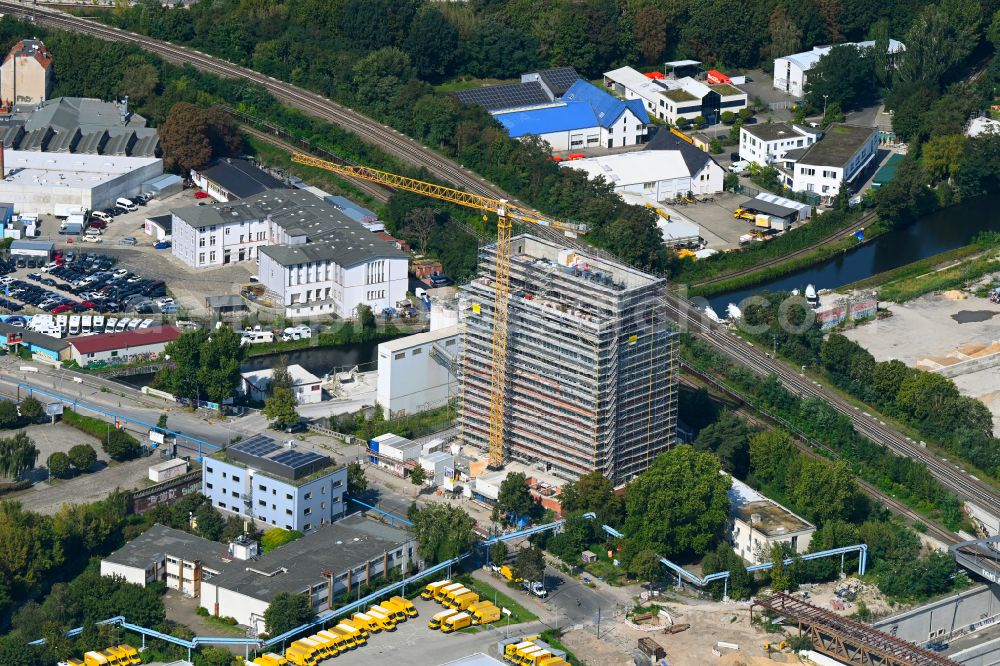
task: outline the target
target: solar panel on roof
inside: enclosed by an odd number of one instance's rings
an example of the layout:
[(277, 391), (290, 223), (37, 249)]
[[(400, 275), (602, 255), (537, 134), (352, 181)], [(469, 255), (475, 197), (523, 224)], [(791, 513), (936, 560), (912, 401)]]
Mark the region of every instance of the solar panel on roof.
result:
[(563, 67), (543, 71), (539, 73), (541, 77), (549, 88), (556, 96), (560, 96), (568, 90), (580, 77), (576, 70), (571, 67)]
[(545, 104), (551, 101), (537, 82), (522, 83), (478, 88), (456, 92), (458, 99), (464, 103), (480, 105), (487, 110), (491, 110)]
[(253, 456), (262, 457), (266, 456), (275, 451), (280, 450), (281, 447), (270, 438), (262, 435), (256, 435), (248, 439), (238, 443), (231, 448)]
[(270, 459), (273, 461), (293, 469), (297, 469), (305, 466), (322, 459), (322, 456), (313, 452), (286, 451)]

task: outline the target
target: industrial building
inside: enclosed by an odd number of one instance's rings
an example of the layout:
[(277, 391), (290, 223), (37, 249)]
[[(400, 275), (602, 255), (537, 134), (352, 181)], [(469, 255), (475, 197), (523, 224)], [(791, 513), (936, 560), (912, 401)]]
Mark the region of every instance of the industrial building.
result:
[(345, 466), (335, 466), (329, 457), (303, 448), (293, 442), (283, 444), (266, 435), (256, 434), (204, 459), (201, 491), (219, 510), (257, 521), (262, 526), (297, 530), (307, 533), (342, 517), (345, 512), (343, 496), (347, 486), (347, 472)]
[(376, 403), (383, 408), (387, 418), (393, 418), (439, 407), (458, 397), (459, 389), (457, 370), (463, 348), (463, 331), (461, 325), (453, 325), (439, 329), (395, 339), (378, 345), (378, 371)]
[(126, 363), (157, 358), (164, 352), (167, 344), (177, 339), (181, 333), (178, 328), (171, 326), (162, 326), (117, 333), (78, 337), (69, 341), (71, 358), (82, 368), (94, 363)]
[(765, 167), (782, 161), (786, 154), (791, 151), (800, 150), (799, 155), (804, 154), (804, 149), (819, 141), (823, 133), (818, 129), (790, 123), (767, 123), (740, 127), (739, 153), (740, 159)]
[[(292, 382), (291, 390), (298, 404), (314, 404), (322, 401), (322, 380), (298, 364), (287, 365), (287, 371)], [(265, 401), (269, 394), (273, 368), (265, 368), (241, 373), (241, 381), (240, 392), (259, 402)]]
[[(808, 73), (819, 61), (821, 57), (829, 53), (833, 46), (818, 46), (808, 51), (775, 58), (773, 74), (773, 87), (796, 97), (803, 97), (807, 88)], [(890, 66), (897, 55), (905, 51), (905, 44), (893, 39), (889, 39), (888, 53)], [(875, 46), (874, 40), (859, 42), (851, 42), (839, 45), (844, 46), (852, 45), (864, 50), (871, 49)]]
[(416, 540), (411, 533), (370, 520), (360, 515), (353, 515), (333, 525), (327, 525), (306, 536), (259, 556), (252, 562), (237, 562), (201, 584), (200, 605), (216, 616), (236, 618), (237, 622), (261, 632), (265, 630), (263, 614), (273, 598), (281, 592), (307, 594), (316, 612), (337, 608), (341, 603), (341, 595), (357, 594), (358, 589), (395, 574), (401, 574), (419, 563)]
[(18, 41), (8, 54), (0, 68), (0, 102), (8, 109), (16, 105), (37, 104), (45, 101), (51, 88), (52, 56), (41, 40), (32, 38)]
[[(873, 162), (878, 150), (878, 129), (873, 127), (844, 124), (833, 124), (825, 132), (822, 139), (809, 147), (794, 163), (793, 190), (797, 192), (815, 193), (828, 203), (839, 194), (842, 184), (855, 191), (863, 184), (864, 178), (859, 178)], [(786, 153), (785, 162), (790, 159)]]
[(722, 112), (737, 113), (748, 106), (748, 94), (729, 83), (706, 83), (691, 77), (671, 78), (645, 75), (631, 67), (623, 67), (604, 73), (604, 85), (619, 95), (629, 100), (640, 100), (645, 112), (659, 119), (675, 125), (682, 118), (689, 120), (702, 116), (710, 125), (720, 121)]
[(163, 173), (163, 163), (161, 158), (127, 157), (77, 154), (55, 155), (51, 153), (19, 150), (6, 150), (0, 160), (0, 164), (4, 177), (0, 182), (0, 199), (13, 202), (17, 213), (29, 212), (47, 214), (54, 214), (58, 208), (66, 206), (95, 210), (112, 206), (117, 198), (130, 196), (139, 191), (141, 184)]
[(224, 158), (201, 170), (191, 170), (190, 174), (192, 182), (219, 202), (229, 202), (248, 198), (271, 189), (282, 189), (286, 187), (284, 183), (256, 166), (248, 160), (235, 158)]
[(25, 347), (33, 354), (38, 354), (54, 361), (65, 361), (70, 359), (70, 343), (64, 340), (9, 324), (0, 322), (0, 346), (9, 349), (17, 347)]
[(337, 209), (308, 192), (292, 190), (267, 190), (242, 201), (173, 209), (171, 227), (173, 255), (193, 268), (206, 268), (246, 261), (258, 261), (259, 279), (266, 289), (264, 300), (284, 309), (285, 316), (310, 316), (320, 314), (353, 317), (358, 305), (364, 304), (379, 312), (404, 298), (408, 284), (408, 256)]
[[(661, 294), (666, 281), (586, 252), (567, 249), (557, 242), (523, 235), (511, 239), (511, 254), (504, 437), (504, 456), (539, 465), (558, 477), (571, 480), (596, 469), (620, 486), (649, 467), (654, 457), (674, 444), (676, 417), (675, 332), (669, 327)], [(481, 249), (479, 275), (466, 289), (472, 307), (466, 318), (466, 345), (462, 370), (463, 398), (460, 436), (465, 444), (488, 448), (490, 428), (492, 345), (495, 305), (496, 244)]]
[(807, 552), (812, 536), (815, 532), (815, 526), (783, 506), (764, 496), (736, 478), (731, 477), (732, 484), (728, 492), (730, 504), (731, 539), (735, 553), (752, 565), (771, 561), (770, 551), (775, 544), (788, 544), (794, 553), (803, 554)]
[(607, 155), (563, 162), (561, 166), (585, 171), (591, 179), (603, 178), (620, 194), (626, 193), (640, 196), (652, 202), (663, 202), (691, 194), (700, 196), (722, 192), (725, 172), (709, 155), (667, 131), (659, 131), (642, 151)]
[(580, 77), (573, 67), (561, 67), (522, 74), (520, 83), (489, 86), (459, 91), (454, 94), (462, 103), (480, 106), (490, 113), (498, 110), (545, 105), (559, 100)]

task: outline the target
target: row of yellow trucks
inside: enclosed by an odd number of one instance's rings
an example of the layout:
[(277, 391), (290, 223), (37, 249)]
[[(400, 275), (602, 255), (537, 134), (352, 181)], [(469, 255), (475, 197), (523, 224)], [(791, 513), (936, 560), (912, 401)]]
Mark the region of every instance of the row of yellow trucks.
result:
[(512, 639), (505, 644), (501, 644), (503, 648), (503, 657), (505, 661), (522, 666), (569, 666), (569, 662), (565, 660), (566, 652), (551, 647), (536, 637), (523, 637), (519, 639)]
[(451, 633), (473, 625), (490, 624), (500, 620), (501, 610), (489, 600), (481, 600), (478, 594), (470, 590), (461, 583), (454, 583), (448, 579), (428, 584), (420, 596), (425, 599), (431, 599), (443, 605), (447, 609), (433, 615), (428, 624), (429, 628), (435, 630), (439, 629), (444, 633)]
[(365, 613), (355, 613), (348, 619), (341, 619), (336, 625), (308, 637), (293, 641), (285, 651), (284, 656), (273, 653), (266, 653), (254, 659), (252, 663), (258, 666), (314, 666), (325, 659), (335, 657), (343, 652), (365, 645), (370, 635), (374, 633), (395, 631), (397, 624), (417, 615), (417, 611), (412, 602), (400, 596), (394, 596), (389, 599), (374, 605)]
[(71, 658), (63, 662), (59, 662), (59, 666), (130, 666), (142, 663), (140, 655), (134, 647), (126, 644), (122, 644), (99, 651), (91, 651), (84, 653), (83, 660)]

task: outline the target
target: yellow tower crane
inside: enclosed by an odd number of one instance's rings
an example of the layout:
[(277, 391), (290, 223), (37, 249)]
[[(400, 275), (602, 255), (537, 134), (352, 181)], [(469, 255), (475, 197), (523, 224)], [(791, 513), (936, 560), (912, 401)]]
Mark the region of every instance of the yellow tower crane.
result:
[(497, 227), (494, 329), (492, 340), (492, 357), (490, 403), (490, 432), (488, 460), (490, 468), (500, 468), (505, 462), (504, 435), (508, 310), (511, 258), (511, 233), (513, 220), (541, 225), (559, 230), (572, 237), (586, 233), (586, 226), (548, 219), (531, 210), (512, 204), (505, 200), (478, 195), (366, 167), (340, 164), (294, 152), (292, 162), (327, 170), (346, 177), (363, 179), (394, 189), (412, 192), (465, 207), (495, 213), (498, 218)]

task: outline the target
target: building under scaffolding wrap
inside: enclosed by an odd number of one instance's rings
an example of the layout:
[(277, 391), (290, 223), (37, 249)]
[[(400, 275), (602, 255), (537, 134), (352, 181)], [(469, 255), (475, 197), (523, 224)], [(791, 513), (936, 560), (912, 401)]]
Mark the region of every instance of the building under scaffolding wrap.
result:
[[(571, 480), (596, 469), (619, 486), (649, 467), (654, 457), (674, 444), (676, 420), (676, 334), (667, 322), (661, 294), (665, 281), (624, 265), (565, 248), (557, 242), (525, 235), (512, 238), (504, 429), (504, 457), (546, 464), (553, 474)], [(472, 307), (468, 315), (463, 374), (462, 441), (483, 448), (488, 447), (496, 246), (491, 244), (481, 251), (479, 277), (466, 287)]]

